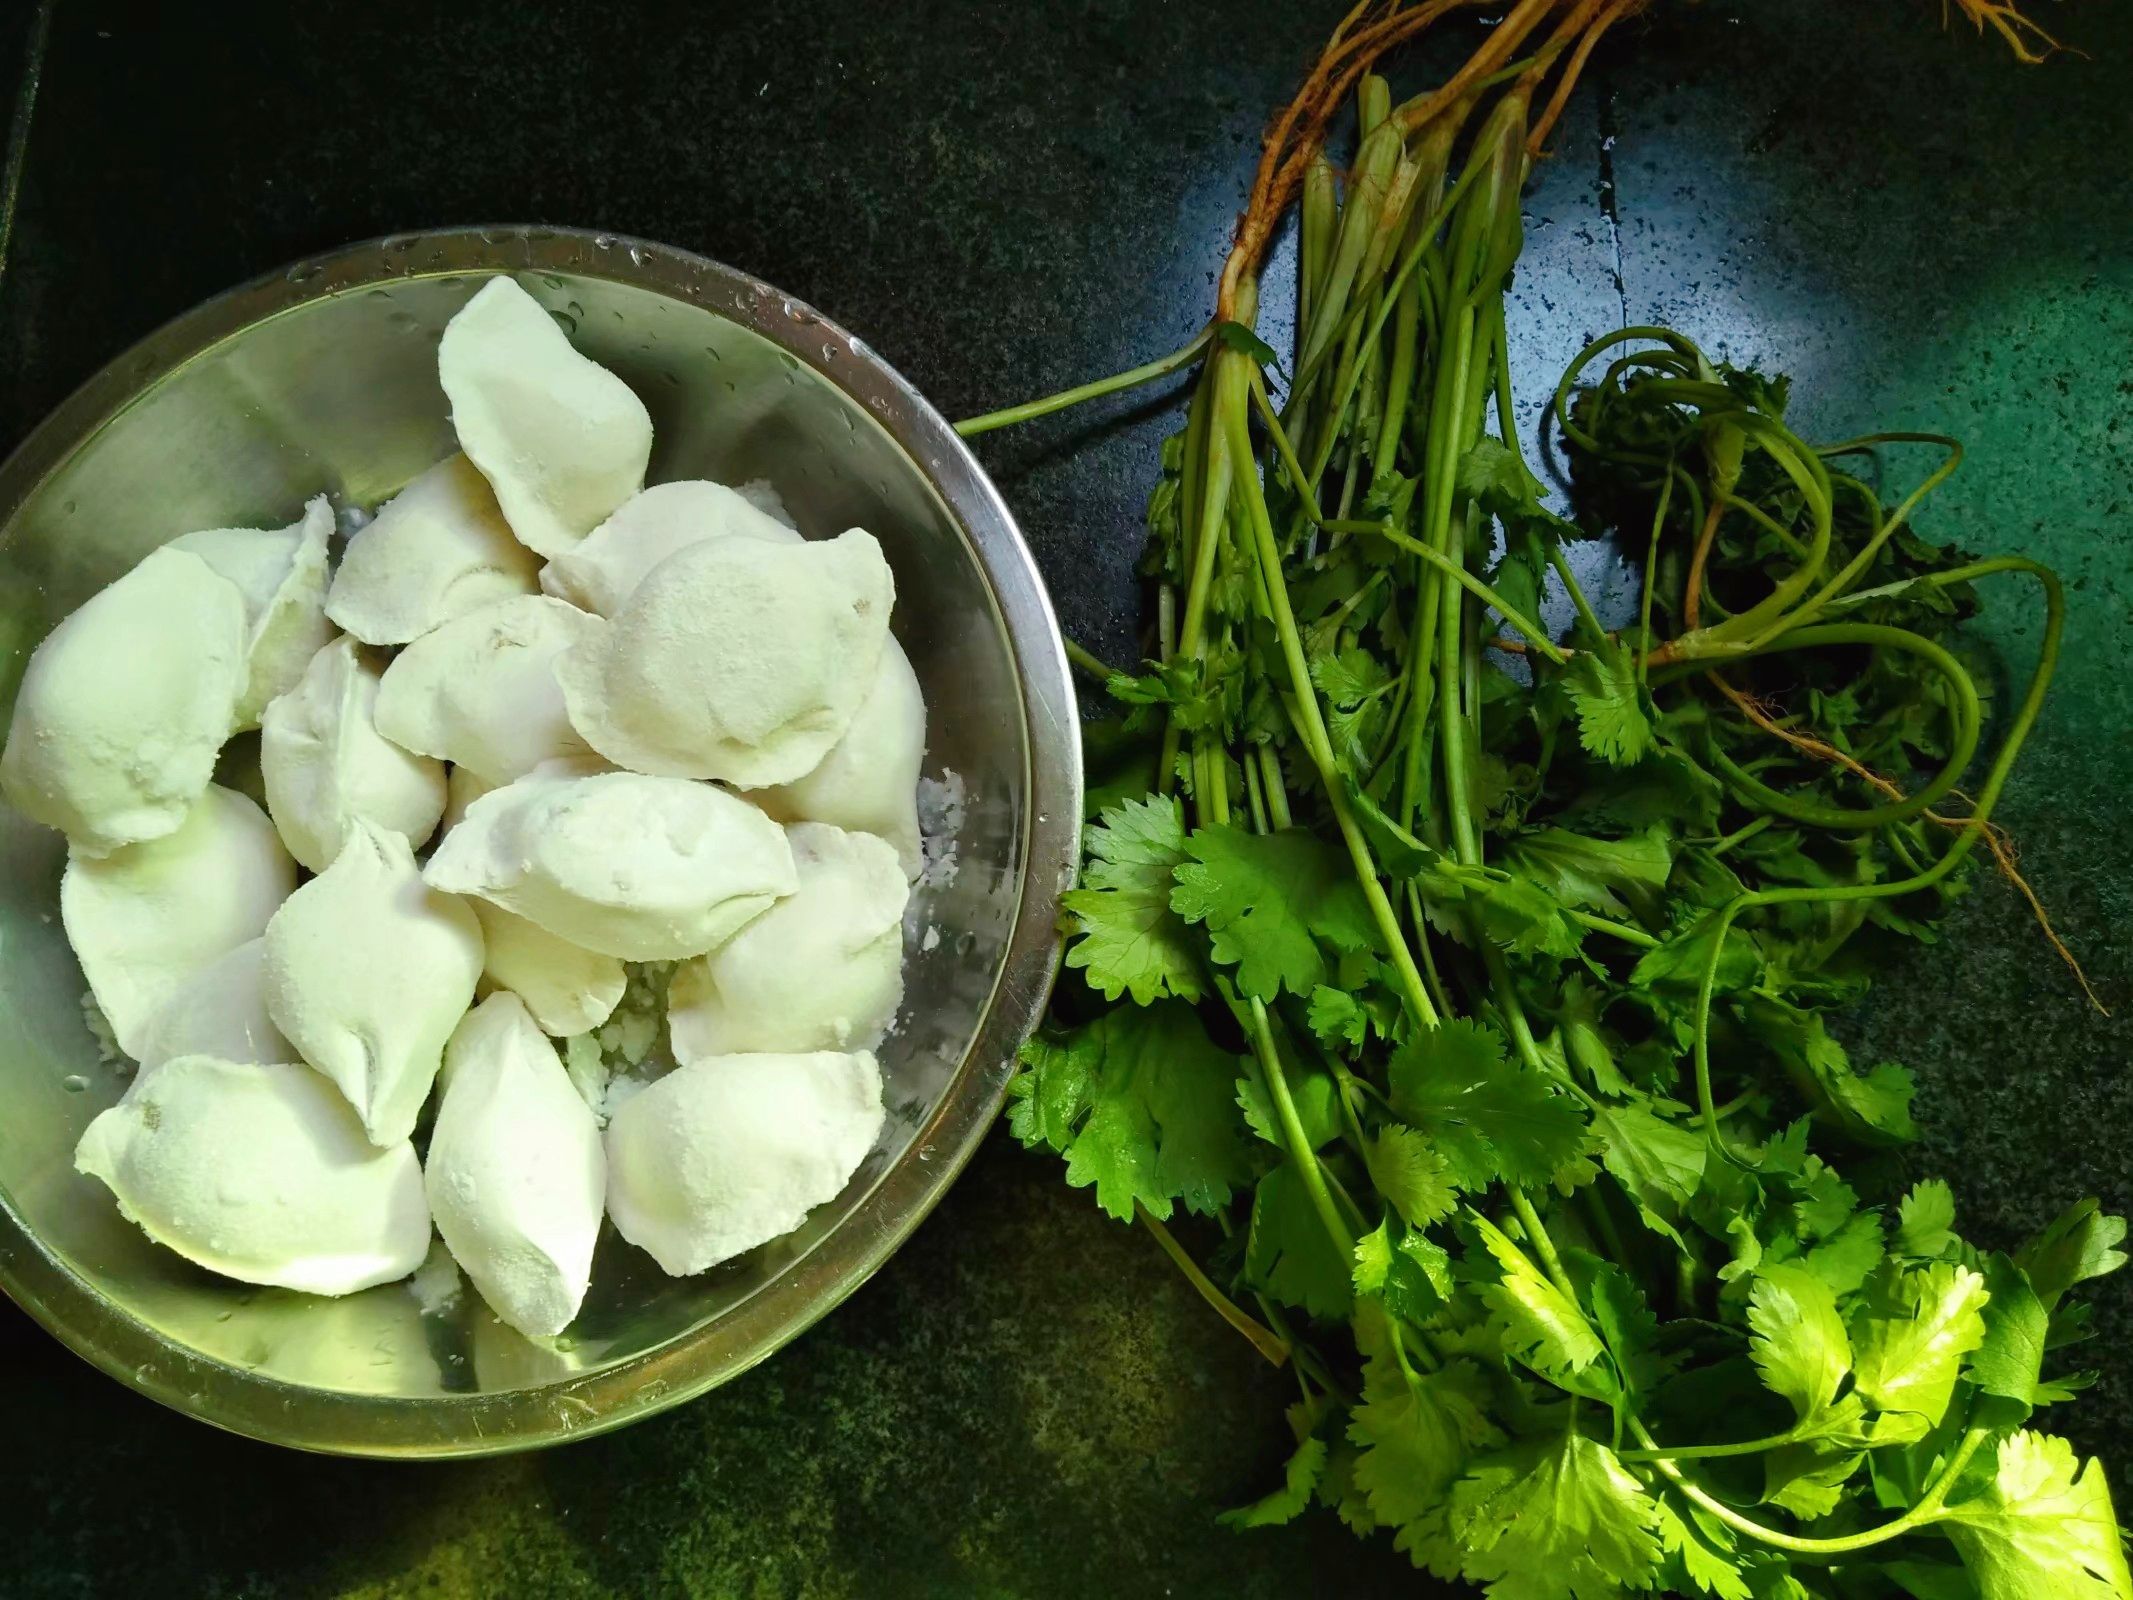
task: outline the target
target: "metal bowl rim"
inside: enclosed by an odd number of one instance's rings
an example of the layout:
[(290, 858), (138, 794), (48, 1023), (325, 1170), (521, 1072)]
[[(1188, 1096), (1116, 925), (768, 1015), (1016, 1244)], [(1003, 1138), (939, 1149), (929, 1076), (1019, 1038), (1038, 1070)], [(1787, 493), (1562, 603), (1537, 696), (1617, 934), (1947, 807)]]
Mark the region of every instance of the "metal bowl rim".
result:
[(0, 531), (71, 455), (156, 383), (256, 324), (321, 299), (416, 278), (549, 270), (649, 289), (739, 323), (774, 343), (867, 410), (950, 510), (997, 606), (1014, 662), (1027, 745), (1022, 881), (1000, 972), (972, 1042), (929, 1119), (850, 1213), (804, 1256), (713, 1322), (607, 1369), (544, 1385), (484, 1394), (401, 1397), (363, 1395), (287, 1383), (191, 1352), (114, 1304), (46, 1250), (6, 1193), (0, 1190), (0, 1289), (71, 1349), (142, 1394), (205, 1422), (264, 1441), (325, 1453), (398, 1458), (472, 1457), (523, 1450), (592, 1436), (692, 1399), (765, 1359), (837, 1305), (879, 1268), (947, 1191), (999, 1114), (1019, 1046), (1042, 1014), (1056, 969), (1058, 897), (1073, 880), (1082, 797), (1078, 721), (1064, 643), (1038, 568), (1003, 498), (950, 423), (863, 341), (804, 303), (737, 269), (676, 247), (613, 233), (545, 226), (470, 226), (381, 236), (305, 259), (223, 292), (169, 321), (86, 379), (0, 463)]

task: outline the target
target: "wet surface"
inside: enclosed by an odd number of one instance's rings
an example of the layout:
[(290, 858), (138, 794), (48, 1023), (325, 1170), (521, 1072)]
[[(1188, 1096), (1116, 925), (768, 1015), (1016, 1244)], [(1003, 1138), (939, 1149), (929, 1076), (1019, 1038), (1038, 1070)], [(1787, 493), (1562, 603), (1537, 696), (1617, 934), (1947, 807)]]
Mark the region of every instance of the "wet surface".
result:
[[(56, 0), (0, 303), (0, 446), (131, 340), (228, 284), (349, 239), (416, 227), (507, 219), (642, 233), (734, 262), (811, 301), (870, 340), (951, 415), (1009, 403), (1149, 358), (1200, 324), (1261, 124), (1330, 19), (1285, 0), (1047, 8), (962, 4), (497, 9), (485, 19), (414, 3), (324, 4), (145, 26), (126, 5)], [(1325, 1517), (1243, 1539), (1213, 1526), (1211, 1511), (1264, 1488), (1281, 1454), (1283, 1383), (1196, 1301), (1147, 1240), (1106, 1221), (1044, 1161), (995, 1136), (946, 1203), (881, 1275), (806, 1339), (719, 1394), (621, 1434), (528, 1459), (427, 1468), (313, 1460), (230, 1439), (141, 1402), (0, 1308), (13, 1444), (0, 1471), (6, 1594), (1010, 1596), (1416, 1594), (1417, 1575), (1384, 1543), (1363, 1547)], [(2133, 18), (2095, 3), (2053, 9), (2092, 57), (2025, 72), (1970, 36), (1937, 34), (1931, 5), (1679, 5), (1611, 41), (1532, 185), (1512, 333), (1518, 390), (1531, 408), (1580, 342), (1623, 321), (1671, 320), (1718, 352), (1789, 369), (1809, 432), (1941, 426), (1966, 437), (1972, 459), (1925, 519), (1929, 533), (2054, 561), (2069, 578), (2074, 612), (2057, 694), (2002, 810), (2033, 879), (2109, 1003), (2133, 1009), (2132, 691), (2116, 654), (2133, 619), (2133, 186), (2125, 165)], [(1863, 1051), (1909, 1061), (1926, 1083), (1922, 1168), (1951, 1174), (1976, 1234), (2002, 1244), (2077, 1193), (2133, 1204), (2126, 1027), (2094, 1018), (2006, 891), (1981, 884), (1947, 947), (1919, 952), (1860, 1021)], [(1133, 652), (1140, 507), (1169, 417), (1158, 394), (985, 441), (1075, 637), (1114, 658)], [(2096, 1449), (2133, 1437), (2133, 1285), (2104, 1294), (2094, 1362), (2119, 1369), (2055, 1423)], [(2018, 684), (2038, 632), (2029, 596), (1997, 602), (1989, 638)], [(34, 10), (0, 15), (0, 83), (15, 93)]]

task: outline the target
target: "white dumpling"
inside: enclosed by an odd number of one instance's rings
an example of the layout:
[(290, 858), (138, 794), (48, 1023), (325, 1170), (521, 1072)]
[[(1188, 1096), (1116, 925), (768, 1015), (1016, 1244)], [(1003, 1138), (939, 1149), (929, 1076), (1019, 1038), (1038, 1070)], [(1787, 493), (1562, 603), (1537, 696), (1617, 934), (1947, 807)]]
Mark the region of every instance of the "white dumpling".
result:
[(574, 549), (551, 560), (541, 571), (542, 590), (602, 616), (612, 617), (651, 569), (682, 549), (715, 537), (748, 537), (772, 543), (799, 543), (800, 535), (787, 524), (766, 514), (740, 492), (712, 481), (686, 480), (649, 487), (628, 501)]
[(144, 1070), (124, 1099), (91, 1122), (76, 1150), (76, 1167), (108, 1185), (124, 1214), (154, 1240), (203, 1267), (236, 1280), (325, 1295), (343, 1295), (406, 1276), (422, 1263), (432, 1228), (417, 1157), (406, 1140), (374, 1148), (341, 1096), (307, 1067), (286, 1063), (235, 1063), (188, 1054)]
[(484, 1002), (461, 1021), (447, 1048), (441, 1100), (426, 1157), (425, 1181), (432, 1217), (451, 1254), (499, 1319), (531, 1337), (555, 1336), (574, 1318), (585, 1294), (604, 1208), (605, 1162), (598, 1123), (567, 1077), (557, 1053), (515, 996), (499, 993)]
[(620, 959), (580, 948), (512, 912), (475, 896), (468, 900), (480, 923), (484, 942), (484, 983), (517, 996), (542, 1030), (551, 1036), (566, 1037), (594, 1029), (611, 1017), (626, 988), (626, 972)]
[(377, 696), (376, 721), (381, 734), (407, 749), (452, 761), (491, 783), (507, 783), (548, 759), (588, 753), (567, 715), (553, 665), (562, 652), (592, 638), (600, 620), (559, 599), (535, 594), (508, 599), (455, 618), (410, 644), (387, 667)]
[(351, 637), (343, 636), (316, 652), (297, 686), (268, 705), (263, 716), (259, 760), (269, 813), (290, 853), (308, 870), (321, 872), (335, 860), (349, 824), (360, 817), (402, 835), (412, 848), (421, 848), (436, 828), (446, 800), (446, 782), (443, 765), (380, 736), (374, 720), (381, 675)]
[(227, 528), (190, 533), (172, 541), (169, 547), (197, 555), (239, 588), (244, 599), (248, 633), (248, 683), (237, 709), (236, 727), (253, 727), (267, 703), (294, 686), (317, 650), (333, 635), (323, 611), (328, 569), (328, 541), (335, 528), (335, 516), (325, 495), (311, 498), (298, 522), (278, 530)]
[(668, 1013), (674, 1055), (683, 1062), (718, 1054), (858, 1049), (876, 1047), (901, 1002), (902, 919), (908, 885), (893, 849), (879, 838), (816, 823), (801, 823), (787, 830), (797, 874), (797, 889), (712, 951), (677, 968), (669, 988)]
[(249, 676), (245, 606), (240, 590), (196, 554), (160, 548), (70, 614), (37, 646), (23, 674), (0, 767), (0, 792), (29, 818), (62, 830), (77, 853), (97, 855), (175, 831), (209, 782), (221, 747), (232, 731)]
[(885, 839), (894, 848), (906, 878), (915, 881), (923, 865), (916, 792), (925, 749), (926, 709), (919, 683), (901, 646), (892, 637), (883, 648), (873, 685), (844, 736), (812, 771), (788, 784), (754, 791), (748, 797), (779, 821), (820, 821)]
[(779, 544), (744, 538), (712, 539), (684, 549), (653, 569), (610, 622), (559, 658), (557, 669), (573, 724), (593, 748), (621, 767), (670, 776), (720, 779), (750, 787), (790, 782), (814, 768), (845, 733), (874, 680), (894, 599), (894, 580), (873, 536), (855, 528), (830, 541)]
[(550, 559), (568, 551), (640, 489), (652, 442), (651, 420), (642, 403), (621, 379), (577, 352), (550, 314), (509, 277), (494, 277), (448, 323), (439, 346), (438, 371), (461, 447), (489, 481), (511, 529), (522, 544)]
[(177, 832), (93, 858), (71, 853), (61, 883), (60, 905), (65, 932), (122, 1052), (141, 1060), (148, 1029), (161, 1007), (193, 978), (240, 945), (260, 936), (295, 884), (295, 869), (271, 822), (250, 799), (232, 790), (210, 785)]
[(308, 1063), (342, 1091), (374, 1143), (388, 1144), (407, 1138), (437, 1073), (444, 1045), (473, 998), (482, 965), (481, 933), (473, 913), (462, 901), (425, 883), (403, 836), (358, 818), (332, 866), (292, 894), (266, 927), (264, 961), (268, 1011), (275, 1024)]
[(792, 857), (782, 829), (750, 804), (712, 785), (619, 772), (592, 773), (558, 762), (477, 799), (432, 855), (425, 874), (436, 888), (486, 899), (583, 949), (631, 961), (682, 959), (709, 950), (796, 887)]
[(160, 1005), (145, 1030), (138, 1059), (143, 1069), (184, 1055), (204, 1055), (235, 1063), (273, 1063), (297, 1060), (297, 1054), (275, 1026), (266, 1007), (263, 960), (264, 938), (254, 938), (229, 951), (186, 981)]
[(372, 645), (401, 645), (468, 611), (514, 596), (537, 592), (538, 558), (513, 536), (487, 480), (464, 454), (454, 454), (414, 479), (351, 538), (334, 575), (325, 606), (328, 618), (348, 633)]
[(810, 1209), (837, 1197), (869, 1152), (885, 1120), (878, 1064), (870, 1053), (714, 1056), (679, 1068), (626, 1100), (615, 1112), (607, 1130), (608, 1210), (623, 1238), (649, 1252), (666, 1272), (678, 1276), (700, 1272), (799, 1227)]

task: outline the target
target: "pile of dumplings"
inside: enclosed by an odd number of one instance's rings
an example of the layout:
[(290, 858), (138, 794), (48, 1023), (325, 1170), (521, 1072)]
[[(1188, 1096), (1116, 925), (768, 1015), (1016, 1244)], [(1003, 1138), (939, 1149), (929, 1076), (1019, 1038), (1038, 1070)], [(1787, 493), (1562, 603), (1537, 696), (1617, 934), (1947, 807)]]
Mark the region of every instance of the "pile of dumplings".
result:
[[(890, 631), (894, 578), (869, 532), (803, 539), (766, 485), (644, 484), (652, 424), (629, 386), (576, 351), (555, 321), (509, 278), (495, 278), (450, 321), (437, 360), (461, 451), (419, 476), (331, 555), (337, 519), (322, 496), (289, 528), (199, 531), (160, 548), (61, 622), (28, 662), (0, 763), (0, 793), (70, 844), (60, 897), (65, 930), (117, 1048), (139, 1065), (131, 1087), (84, 1132), (75, 1159), (156, 1242), (227, 1278), (337, 1296), (410, 1275), (438, 1236), (499, 1318), (531, 1337), (556, 1335), (579, 1313), (604, 1217), (670, 1274), (695, 1274), (791, 1230), (850, 1181), (885, 1118), (876, 1048), (902, 1003), (903, 911), (922, 860), (916, 802), (926, 714), (915, 675)], [(673, 1069), (619, 1102), (574, 1078), (556, 1044), (600, 1029), (623, 1000), (634, 963), (665, 963)], [(227, 740), (256, 726), (264, 806), (214, 778)]]

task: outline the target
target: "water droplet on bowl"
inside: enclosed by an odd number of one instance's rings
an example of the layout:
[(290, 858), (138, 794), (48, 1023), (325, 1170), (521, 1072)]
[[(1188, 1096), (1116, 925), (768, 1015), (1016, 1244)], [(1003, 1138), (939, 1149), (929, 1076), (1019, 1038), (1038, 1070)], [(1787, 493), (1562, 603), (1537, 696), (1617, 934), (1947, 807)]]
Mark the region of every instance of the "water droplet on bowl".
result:
[(628, 257), (632, 264), (641, 266), (645, 262), (646, 254), (642, 247), (636, 244), (631, 244), (627, 250)]
[(602, 251), (611, 250), (617, 241), (614, 236), (604, 233), (595, 236), (592, 242), (595, 248)]
[(578, 325), (577, 320), (565, 311), (551, 309), (550, 314), (552, 318), (566, 335), (575, 335)]
[(306, 262), (291, 267), (286, 274), (287, 281), (293, 284), (301, 284), (317, 276), (321, 269), (316, 263)]
[(511, 231), (506, 229), (490, 227), (479, 230), (478, 236), (482, 242), (494, 244), (504, 242), (512, 237)]
[(62, 1079), (62, 1086), (68, 1093), (81, 1093), (86, 1091), (90, 1086), (89, 1078), (80, 1074), (70, 1074)]
[(542, 275), (545, 281), (551, 288), (562, 289), (566, 287), (566, 281), (560, 276), (553, 273), (547, 273)]

